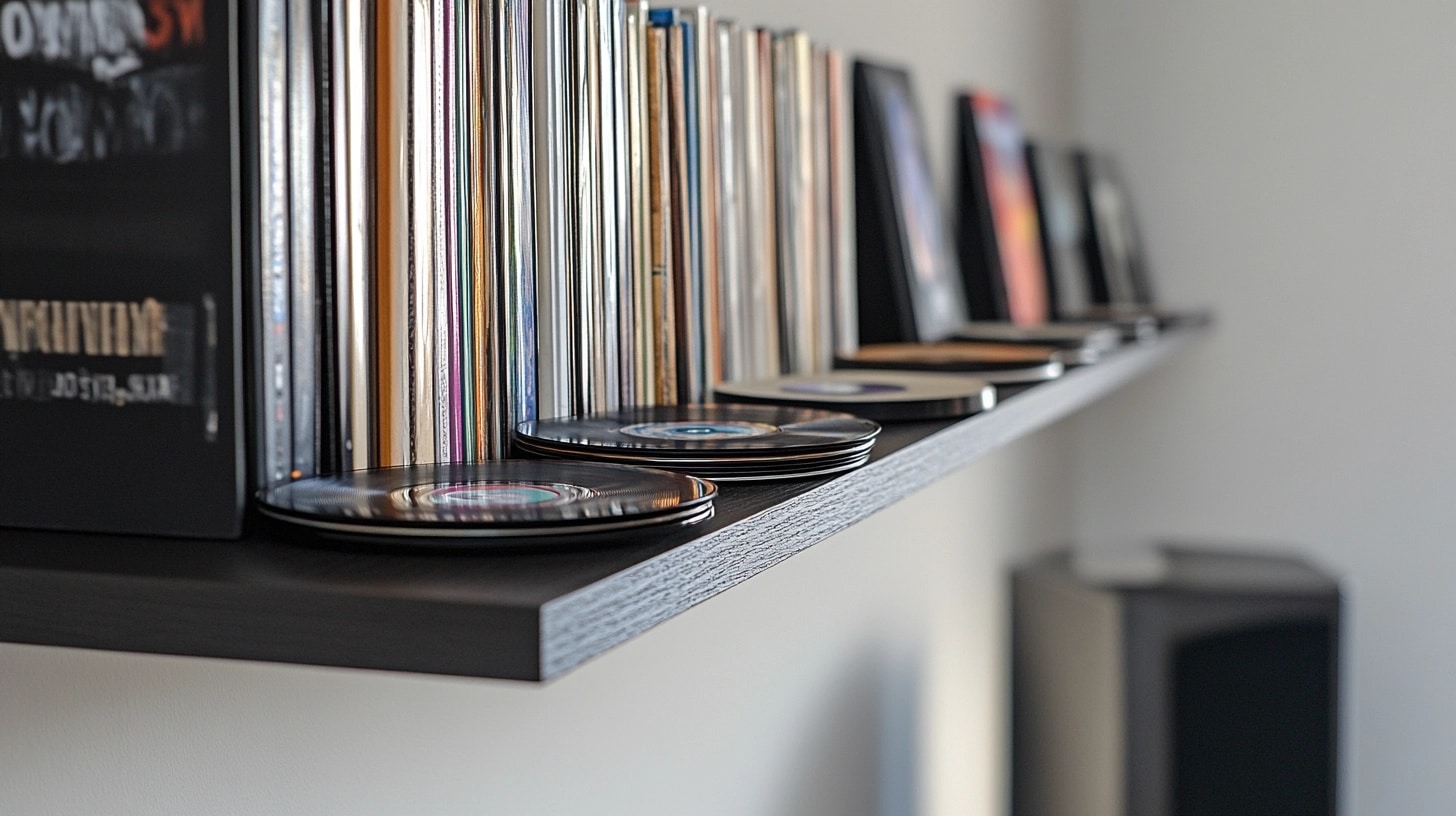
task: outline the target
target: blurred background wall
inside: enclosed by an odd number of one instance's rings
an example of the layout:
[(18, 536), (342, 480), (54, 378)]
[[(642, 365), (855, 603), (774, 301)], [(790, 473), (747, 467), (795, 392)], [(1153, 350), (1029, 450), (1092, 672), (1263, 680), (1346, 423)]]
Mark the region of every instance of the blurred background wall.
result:
[(1213, 335), (1173, 366), (1096, 406), (1079, 418), (1078, 531), (1091, 544), (1172, 533), (1202, 539), (1287, 545), (1311, 554), (1346, 578), (1344, 812), (1353, 814), (1446, 813), (1456, 808), (1456, 775), (1450, 774), (1456, 706), (1455, 620), (1456, 526), (1456, 380), (1445, 354), (1456, 347), (1456, 228), (1456, 5), (1428, 0), (1398, 3), (1297, 0), (1210, 3), (1083, 0), (1077, 40), (1078, 125), (1087, 139), (1121, 154), (1166, 301), (1214, 306), (1220, 323)]

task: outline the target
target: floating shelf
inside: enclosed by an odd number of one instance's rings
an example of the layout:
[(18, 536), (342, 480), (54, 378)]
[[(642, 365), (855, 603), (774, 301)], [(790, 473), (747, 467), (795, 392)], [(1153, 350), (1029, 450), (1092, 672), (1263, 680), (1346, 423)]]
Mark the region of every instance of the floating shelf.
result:
[(716, 518), (692, 528), (619, 546), (552, 554), (371, 553), (302, 546), (266, 531), (224, 542), (13, 530), (0, 530), (0, 641), (109, 650), (524, 680), (549, 680), (773, 566), (983, 455), (1080, 409), (1165, 361), (1201, 332), (1189, 328), (1167, 333), (1154, 343), (1125, 348), (1099, 363), (1006, 396), (995, 410), (964, 420), (888, 425), (868, 466), (836, 477), (762, 485), (725, 485), (718, 498)]

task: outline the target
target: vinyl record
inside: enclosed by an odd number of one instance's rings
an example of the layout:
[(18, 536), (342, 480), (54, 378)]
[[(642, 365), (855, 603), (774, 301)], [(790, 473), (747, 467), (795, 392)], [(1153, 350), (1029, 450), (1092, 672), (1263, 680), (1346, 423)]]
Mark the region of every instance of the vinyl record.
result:
[(841, 371), (821, 375), (792, 377), (722, 384), (716, 390), (720, 397), (742, 402), (831, 407), (879, 421), (921, 420), (965, 416), (989, 409), (996, 404), (996, 388), (987, 381), (970, 377), (884, 371)]
[(500, 460), (473, 464), (440, 464), (368, 470), (311, 478), (267, 488), (258, 494), (259, 508), (266, 515), (326, 532), (371, 537), (417, 537), (454, 540), (455, 545), (470, 545), (463, 539), (476, 539), (476, 547), (520, 543), (553, 536), (607, 533), (658, 525), (695, 523), (711, 515), (716, 486), (692, 477), (650, 469), (602, 463)]
[(839, 450), (872, 440), (880, 431), (879, 424), (844, 413), (811, 409), (770, 406), (696, 404), (692, 405), (639, 407), (591, 416), (529, 421), (517, 426), (517, 443), (561, 449), (632, 452), (665, 458), (677, 455), (694, 455), (767, 457), (823, 450)]
[[(1035, 353), (1022, 354), (1031, 347), (953, 342), (934, 344), (878, 344), (862, 347), (853, 357), (841, 357), (836, 364), (836, 368), (850, 370), (889, 370), (971, 374), (997, 385), (1046, 381), (1061, 376), (1065, 369), (1061, 351), (1044, 348)], [(981, 353), (988, 347), (993, 350), (990, 354)]]
[(580, 446), (542, 443), (538, 440), (518, 438), (517, 449), (522, 453), (557, 458), (576, 458), (668, 469), (684, 468), (697, 475), (696, 467), (727, 467), (748, 468), (761, 465), (782, 469), (786, 468), (818, 466), (834, 460), (866, 455), (873, 449), (874, 439), (853, 446), (787, 454), (771, 452), (750, 456), (740, 454), (718, 455), (708, 452), (697, 454), (673, 454), (661, 455), (655, 451), (622, 451), (605, 448), (585, 448)]
[(855, 364), (894, 364), (911, 368), (925, 367), (927, 371), (941, 365), (947, 370), (987, 370), (1023, 368), (1045, 364), (1059, 359), (1057, 348), (1046, 346), (952, 341), (940, 343), (887, 343), (862, 346), (853, 356), (841, 358), (842, 367), (856, 367)]
[(530, 448), (522, 445), (521, 452), (547, 457), (630, 464), (674, 471), (718, 482), (780, 480), (805, 478), (842, 472), (859, 467), (868, 462), (871, 455), (872, 444), (846, 452), (835, 451), (821, 456), (779, 457), (770, 455), (747, 457), (741, 456), (712, 459), (694, 458), (677, 458), (645, 459), (579, 448)]
[(1090, 349), (1100, 352), (1114, 351), (1121, 343), (1121, 334), (1118, 328), (1108, 323), (1094, 322), (1070, 322), (1048, 323), (1031, 326), (1023, 326), (1005, 322), (971, 322), (957, 329), (953, 335), (956, 340), (976, 342), (1050, 346), (1062, 349)]

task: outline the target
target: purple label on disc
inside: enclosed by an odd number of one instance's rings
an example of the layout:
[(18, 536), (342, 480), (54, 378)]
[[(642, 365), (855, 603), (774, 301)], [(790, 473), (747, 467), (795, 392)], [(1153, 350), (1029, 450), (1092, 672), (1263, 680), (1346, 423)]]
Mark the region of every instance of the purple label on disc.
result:
[(577, 500), (592, 495), (592, 491), (575, 485), (522, 482), (491, 482), (417, 485), (397, 490), (399, 497), (414, 505), (468, 509), (479, 509), (542, 506)]
[(778, 426), (762, 423), (730, 421), (711, 422), (677, 421), (645, 423), (623, 427), (619, 431), (626, 435), (652, 439), (679, 441), (707, 441), (748, 438), (779, 432)]

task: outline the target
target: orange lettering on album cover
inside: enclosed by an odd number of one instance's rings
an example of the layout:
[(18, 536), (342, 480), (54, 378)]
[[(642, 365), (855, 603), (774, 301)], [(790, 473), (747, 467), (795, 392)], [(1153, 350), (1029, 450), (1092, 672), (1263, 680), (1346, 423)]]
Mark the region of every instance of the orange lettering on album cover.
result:
[(151, 51), (160, 51), (177, 44), (184, 46), (200, 46), (206, 41), (203, 16), (205, 0), (148, 0), (148, 19), (146, 32), (147, 48)]

